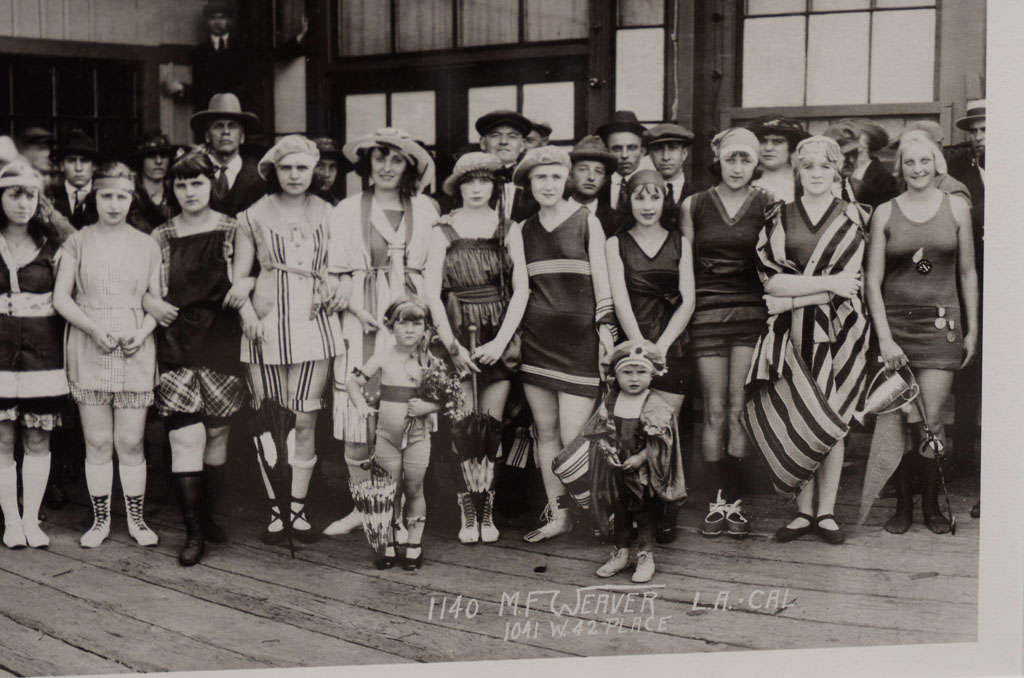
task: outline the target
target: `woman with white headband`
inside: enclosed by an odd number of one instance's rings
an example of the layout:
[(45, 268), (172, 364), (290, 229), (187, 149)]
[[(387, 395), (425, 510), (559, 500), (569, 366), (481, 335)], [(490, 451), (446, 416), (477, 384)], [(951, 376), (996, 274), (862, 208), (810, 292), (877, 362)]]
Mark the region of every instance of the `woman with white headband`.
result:
[(135, 174), (120, 162), (106, 164), (97, 171), (93, 181), (98, 221), (73, 234), (62, 246), (53, 299), (54, 307), (70, 324), (66, 342), (66, 367), (71, 393), (79, 409), (86, 446), (85, 474), (94, 514), (93, 524), (79, 541), (84, 548), (98, 547), (109, 535), (113, 453), (117, 451), (119, 473), (126, 506), (129, 534), (142, 546), (156, 545), (158, 537), (142, 520), (147, 471), (142, 447), (147, 409), (153, 404), (156, 379), (155, 318), (143, 310), (142, 301), (145, 294), (161, 297), (160, 273), (161, 259), (158, 243), (126, 222), (135, 189)]
[(707, 483), (712, 499), (700, 532), (708, 538), (726, 533), (739, 539), (749, 534), (750, 526), (741, 508), (742, 481), (749, 442), (739, 420), (744, 400), (744, 384), (755, 345), (767, 318), (762, 287), (757, 275), (755, 247), (766, 209), (776, 199), (765, 190), (750, 183), (760, 175), (758, 164), (761, 144), (750, 130), (732, 127), (715, 136), (711, 145), (716, 157), (710, 169), (717, 179), (716, 186), (685, 199), (683, 206), (683, 236), (693, 244), (696, 305), (689, 329), (703, 396), (704, 411), (701, 437)]
[(862, 214), (858, 207), (833, 197), (833, 190), (839, 181), (843, 156), (836, 141), (817, 135), (799, 142), (792, 157), (798, 199), (771, 207), (759, 236), (757, 250), (759, 273), (764, 285), (770, 318), (755, 350), (748, 382), (748, 399), (742, 420), (767, 461), (776, 490), (796, 495), (798, 515), (775, 533), (778, 541), (787, 542), (814, 531), (827, 543), (840, 544), (846, 539), (833, 514), (844, 455), (844, 439), (854, 414), (861, 410), (870, 326), (860, 298), (861, 270), (865, 247)]
[[(39, 201), (43, 187), (41, 175), (22, 158), (17, 158), (0, 171), (0, 361), (5, 367), (0, 372), (0, 506), (4, 519), (3, 543), (10, 548), (47, 546), (50, 538), (40, 529), (38, 514), (50, 470), (50, 434), (60, 423), (60, 413), (68, 391), (67, 379), (63, 369), (63, 318), (57, 315), (51, 300), (56, 274), (55, 259), (60, 243), (59, 237), (40, 216)], [(14, 454), (14, 445), (19, 424), (24, 448), (21, 471), (22, 491), (22, 510), (18, 509), (18, 477)]]
[[(915, 373), (929, 426), (941, 443), (944, 430), (942, 408), (952, 389), (954, 373), (974, 360), (978, 347), (979, 294), (969, 202), (960, 195), (949, 195), (936, 187), (936, 175), (946, 174), (946, 164), (940, 148), (930, 139), (921, 135), (904, 135), (897, 152), (897, 165), (908, 189), (900, 195), (878, 207), (872, 218), (866, 282), (867, 299), (882, 358), (888, 371), (909, 365)], [(912, 478), (919, 472), (923, 478), (922, 510), (926, 526), (935, 533), (947, 533), (951, 528), (950, 518), (942, 514), (937, 503), (937, 468), (932, 450), (920, 424), (912, 428), (913, 448), (904, 456), (896, 473), (897, 509), (884, 528), (897, 535), (910, 529), (913, 517)]]

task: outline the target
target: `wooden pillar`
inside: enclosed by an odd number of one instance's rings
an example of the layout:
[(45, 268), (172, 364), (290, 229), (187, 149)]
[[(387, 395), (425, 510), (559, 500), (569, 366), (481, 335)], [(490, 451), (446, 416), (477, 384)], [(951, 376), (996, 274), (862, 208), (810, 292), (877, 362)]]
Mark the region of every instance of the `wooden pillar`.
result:
[(592, 131), (606, 119), (612, 111), (614, 92), (614, 58), (615, 32), (617, 21), (615, 7), (617, 3), (604, 0), (590, 0), (589, 14), (590, 18), (586, 108), (587, 121), (585, 127), (588, 132)]

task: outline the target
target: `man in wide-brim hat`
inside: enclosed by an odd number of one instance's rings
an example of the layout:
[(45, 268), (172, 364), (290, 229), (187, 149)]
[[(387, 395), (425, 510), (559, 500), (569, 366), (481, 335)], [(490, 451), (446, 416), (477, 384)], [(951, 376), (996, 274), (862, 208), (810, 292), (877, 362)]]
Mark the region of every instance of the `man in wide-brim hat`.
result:
[(570, 152), (571, 165), (569, 186), (570, 195), (567, 201), (576, 206), (587, 207), (599, 220), (607, 236), (613, 234), (621, 221), (616, 212), (609, 207), (605, 201), (600, 200), (600, 196), (618, 165), (618, 158), (608, 150), (601, 138), (596, 135), (588, 135), (581, 139)]
[(688, 157), (689, 148), (694, 142), (695, 136), (693, 132), (679, 124), (668, 121), (654, 126), (648, 130), (644, 137), (644, 147), (653, 165), (666, 183), (666, 193), (661, 224), (670, 229), (677, 227), (680, 222), (680, 210), (683, 200), (696, 192), (693, 182), (687, 181), (684, 171), (684, 165)]
[(234, 93), (226, 92), (213, 95), (206, 110), (195, 113), (190, 120), (190, 124), (197, 137), (202, 139), (216, 170), (211, 200), (211, 209), (233, 216), (249, 207), (264, 194), (266, 186), (257, 171), (255, 162), (243, 160), (240, 150), (248, 132), (258, 130), (260, 122), (255, 114), (242, 110), (238, 97)]

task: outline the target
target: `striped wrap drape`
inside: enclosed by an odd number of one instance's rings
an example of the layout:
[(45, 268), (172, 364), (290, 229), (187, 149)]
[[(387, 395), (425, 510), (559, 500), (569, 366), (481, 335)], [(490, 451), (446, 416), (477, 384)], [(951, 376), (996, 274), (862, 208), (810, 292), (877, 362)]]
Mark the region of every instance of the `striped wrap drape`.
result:
[[(742, 422), (770, 467), (774, 489), (785, 494), (796, 494), (809, 479), (834, 446), (849, 430), (849, 421), (861, 411), (865, 388), (869, 326), (860, 295), (848, 300), (834, 295), (829, 303), (805, 307), (768, 317), (767, 326), (758, 342), (747, 379), (747, 393)], [(785, 210), (779, 202), (768, 209), (757, 245), (758, 269), (763, 283), (776, 273), (822, 275), (861, 271), (865, 248), (862, 214), (855, 205), (843, 205), (824, 228), (809, 261), (802, 269), (786, 258)]]

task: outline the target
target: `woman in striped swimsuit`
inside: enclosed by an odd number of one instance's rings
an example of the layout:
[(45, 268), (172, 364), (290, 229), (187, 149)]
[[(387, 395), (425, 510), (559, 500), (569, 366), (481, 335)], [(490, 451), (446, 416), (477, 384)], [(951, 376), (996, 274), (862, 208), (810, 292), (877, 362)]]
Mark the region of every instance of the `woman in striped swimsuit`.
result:
[[(248, 381), (256, 408), (266, 397), (295, 413), (295, 447), (292, 468), (290, 516), (280, 516), (268, 478), (263, 477), (271, 500), (271, 516), (263, 538), (266, 543), (277, 543), (284, 538), (283, 520), (290, 520), (294, 536), (306, 542), (316, 538), (305, 512), (305, 499), (315, 463), (314, 434), (318, 411), (325, 406), (331, 359), (343, 351), (337, 311), (341, 287), (337, 276), (327, 276), (329, 203), (309, 192), (319, 153), (313, 142), (297, 134), (281, 138), (262, 158), (257, 168), (272, 190), (237, 217), (233, 281), (227, 303), (240, 311), (243, 332), (241, 361), (248, 364)], [(250, 276), (256, 258), (260, 265), (259, 277), (254, 281)]]
[[(568, 153), (560, 147), (544, 146), (530, 150), (515, 169), (514, 182), (528, 185), (540, 206), (539, 213), (510, 229), (509, 248), (513, 264), (513, 280), (522, 280), (525, 269), (531, 295), (525, 307), (510, 306), (503, 323), (515, 327), (522, 323), (523, 337), (521, 377), (538, 433), (537, 451), (548, 503), (544, 514), (545, 524), (525, 535), (526, 542), (542, 541), (571, 531), (571, 523), (562, 485), (550, 468), (558, 452), (580, 432), (593, 407), (599, 390), (601, 361), (612, 354), (614, 311), (609, 289), (605, 255), (605, 239), (600, 222), (585, 208), (574, 209), (563, 197), (571, 162)], [(506, 348), (493, 341), (478, 350), (478, 360), (483, 364), (494, 364)]]
[(756, 176), (761, 144), (751, 131), (733, 127), (718, 134), (711, 143), (716, 157), (711, 169), (720, 181), (712, 188), (689, 197), (683, 203), (683, 236), (694, 245), (696, 308), (690, 326), (693, 350), (702, 387), (704, 419), (702, 433), (702, 448), (708, 487), (712, 493), (712, 501), (701, 529), (703, 536), (715, 537), (727, 530), (730, 536), (743, 537), (749, 533), (749, 524), (740, 507), (743, 467), (749, 444), (739, 420), (744, 400), (744, 383), (756, 344), (767, 316), (757, 275), (755, 247), (764, 218), (764, 211), (774, 200), (771, 194), (750, 184)]

